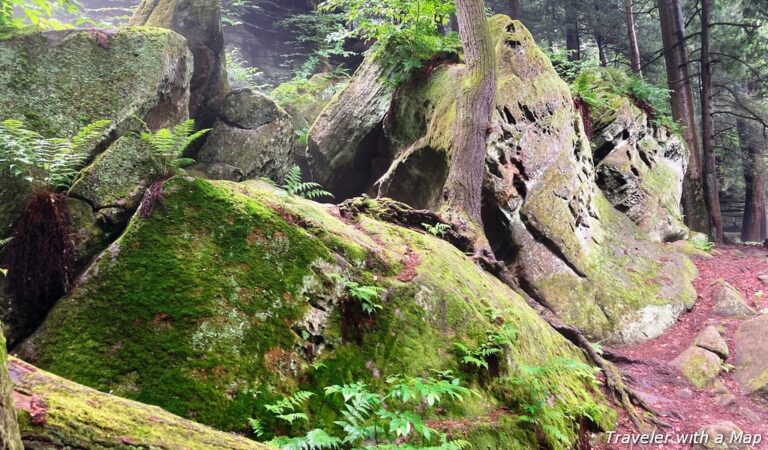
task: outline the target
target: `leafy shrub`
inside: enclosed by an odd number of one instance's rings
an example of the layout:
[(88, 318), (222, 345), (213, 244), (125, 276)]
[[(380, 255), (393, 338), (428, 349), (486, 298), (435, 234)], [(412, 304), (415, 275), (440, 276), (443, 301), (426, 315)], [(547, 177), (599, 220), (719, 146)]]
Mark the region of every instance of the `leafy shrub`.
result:
[(295, 195), (309, 199), (315, 199), (325, 197), (334, 197), (330, 192), (324, 190), (320, 184), (313, 182), (306, 182), (302, 181), (302, 175), (300, 167), (295, 164), (289, 171), (285, 178), (281, 187), (290, 195)]
[[(79, 3), (75, 0), (2, 0), (0, 4), (0, 38), (6, 37), (15, 31), (31, 26), (43, 29), (62, 29), (73, 28), (73, 24), (65, 23), (53, 18), (55, 12), (60, 11), (75, 15), (79, 13)], [(92, 20), (85, 18), (78, 18), (74, 21), (74, 25), (80, 25), (84, 23), (95, 24)], [(21, 11), (21, 15), (14, 15), (15, 10)]]
[[(399, 376), (389, 377), (386, 381), (389, 386), (386, 396), (370, 391), (365, 383), (358, 382), (350, 384), (329, 386), (324, 389), (326, 398), (340, 396), (343, 401), (343, 408), (337, 413), (342, 417), (334, 423), (340, 428), (341, 434), (336, 437), (331, 430), (313, 429), (304, 435), (295, 437), (283, 436), (273, 437), (267, 444), (286, 450), (298, 449), (383, 448), (403, 448), (412, 449), (427, 448), (449, 450), (469, 449), (469, 443), (462, 440), (449, 440), (447, 436), (429, 427), (417, 411), (436, 407), (447, 401), (461, 402), (466, 397), (477, 393), (461, 385), (460, 380), (452, 376), (451, 371), (439, 372), (437, 377), (422, 377), (406, 378)], [(278, 402), (279, 408), (267, 404), (266, 409), (272, 413), (289, 414), (301, 406), (313, 393), (300, 392)], [(267, 434), (258, 420), (250, 419), (255, 434), (260, 437)], [(438, 446), (420, 447), (405, 443), (416, 439), (426, 444), (437, 441)]]
[(249, 66), (247, 62), (241, 58), (238, 49), (226, 50), (225, 55), (225, 59), (228, 77), (231, 84), (249, 88), (255, 91), (260, 91), (269, 85), (262, 84), (258, 84), (257, 79), (264, 74), (256, 68)]
[(455, 3), (451, 0), (426, 0), (415, 2), (408, 0), (326, 0), (317, 9), (322, 12), (333, 13), (340, 12), (350, 28), (343, 31), (345, 38), (355, 38), (374, 43), (368, 52), (381, 58), (386, 64), (400, 69), (400, 75), (394, 82), (400, 82), (414, 69), (422, 67), (423, 63), (439, 53), (456, 53), (461, 44), (455, 32), (443, 33), (451, 15), (455, 12)]

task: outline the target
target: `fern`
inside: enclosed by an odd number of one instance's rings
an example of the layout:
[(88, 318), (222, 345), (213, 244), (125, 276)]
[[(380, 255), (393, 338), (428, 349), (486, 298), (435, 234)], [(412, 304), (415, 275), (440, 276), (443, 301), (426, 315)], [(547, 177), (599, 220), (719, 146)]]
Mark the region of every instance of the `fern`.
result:
[(489, 361), (492, 356), (503, 353), (505, 347), (512, 345), (516, 339), (516, 333), (514, 328), (509, 324), (504, 324), (498, 330), (486, 331), (486, 340), (479, 347), (471, 348), (461, 343), (454, 344), (462, 355), (460, 360), (462, 364), (473, 366), (478, 369), (489, 369)]
[(443, 223), (438, 223), (433, 225), (426, 223), (422, 223), (422, 227), (424, 227), (426, 231), (434, 236), (443, 236), (447, 230), (451, 228), (451, 226), (447, 224)]
[(714, 249), (714, 243), (710, 241), (707, 235), (703, 234), (697, 234), (689, 241), (691, 245), (698, 250), (709, 253)]
[(55, 138), (45, 138), (33, 131), (27, 130), (22, 122), (15, 120), (5, 120), (0, 123), (0, 170), (6, 171), (15, 177), (21, 178), (32, 184), (52, 191), (68, 189), (90, 157), (90, 147), (94, 140), (102, 136), (111, 122), (106, 120), (97, 121), (84, 127), (71, 139)]
[(188, 119), (172, 129), (165, 128), (153, 133), (145, 131), (140, 133), (140, 138), (148, 145), (150, 152), (150, 159), (154, 167), (157, 176), (162, 179), (167, 178), (175, 174), (179, 168), (185, 167), (195, 163), (194, 159), (182, 157), (184, 151), (193, 143), (211, 130), (203, 129), (195, 132), (195, 123), (193, 119)]
[(294, 195), (313, 200), (324, 197), (334, 197), (330, 192), (324, 190), (320, 184), (312, 182), (304, 182), (302, 179), (302, 175), (300, 167), (295, 164), (289, 171), (285, 178), (281, 187), (290, 195)]
[(351, 298), (359, 302), (363, 311), (371, 315), (378, 310), (383, 309), (383, 305), (377, 302), (386, 290), (381, 287), (370, 285), (361, 285), (354, 281), (349, 280), (338, 274), (332, 274), (331, 278), (344, 285), (345, 289)]

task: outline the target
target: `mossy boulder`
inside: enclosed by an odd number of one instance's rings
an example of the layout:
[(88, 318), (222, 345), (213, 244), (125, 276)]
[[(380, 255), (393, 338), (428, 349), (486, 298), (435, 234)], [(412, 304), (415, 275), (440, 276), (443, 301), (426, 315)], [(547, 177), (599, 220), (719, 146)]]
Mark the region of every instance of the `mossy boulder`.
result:
[(724, 280), (719, 280), (717, 284), (714, 298), (715, 304), (712, 311), (715, 315), (726, 318), (745, 319), (755, 316), (757, 312), (745, 302), (745, 298), (739, 290), (735, 288)]
[[(20, 355), (47, 370), (92, 387), (144, 402), (225, 430), (244, 430), (249, 416), (269, 420), (263, 406), (300, 388), (318, 393), (309, 405), (314, 422), (331, 427), (336, 413), (323, 399), (322, 386), (363, 381), (379, 390), (389, 375), (427, 375), (432, 370), (452, 370), (480, 391), (480, 396), (448, 407), (439, 417), (478, 418), (504, 407), (514, 412), (526, 404), (531, 393), (512, 381), (527, 367), (549, 367), (538, 381), (557, 394), (553, 409), (572, 418), (587, 414), (603, 428), (611, 427), (615, 415), (605, 407), (604, 397), (587, 379), (570, 369), (569, 362), (584, 363), (583, 354), (543, 322), (524, 300), (449, 244), (426, 233), (388, 224), (362, 214), (353, 222), (341, 220), (335, 208), (292, 197), (262, 182), (233, 183), (176, 177), (165, 184), (165, 206), (147, 219), (135, 217), (122, 237), (109, 247), (81, 278), (76, 289), (58, 303), (39, 330), (19, 348)], [(517, 338), (500, 359), (500, 377), (487, 377), (462, 364), (454, 344), (479, 345), (502, 322), (514, 327)], [(344, 279), (385, 288), (381, 310), (370, 317), (345, 310)], [(536, 433), (512, 418), (504, 428), (481, 420), (484, 431), (474, 428), (468, 431), (484, 441), (521, 439), (523, 449), (535, 447)], [(576, 419), (567, 422), (565, 433), (575, 439)]]
[(21, 440), (14, 403), (11, 395), (12, 387), (12, 383), (9, 377), (7, 369), (7, 364), (6, 343), (0, 325), (0, 448), (4, 450), (22, 450), (24, 447)]
[(696, 346), (693, 346), (688, 348), (670, 362), (671, 366), (679, 370), (692, 385), (696, 387), (701, 388), (711, 384), (715, 379), (721, 370), (722, 362), (720, 358), (717, 354)]
[[(568, 88), (522, 24), (500, 15), (490, 19), (497, 59), (499, 78), (491, 127), (488, 131), (483, 216), (485, 231), (497, 258), (505, 263), (529, 295), (557, 313), (563, 320), (584, 330), (592, 338), (615, 344), (628, 344), (659, 336), (696, 298), (691, 282), (696, 271), (692, 263), (675, 248), (657, 244), (652, 236), (615, 208), (598, 186), (592, 151)], [(368, 61), (353, 77), (348, 88), (340, 94), (317, 121), (310, 136), (310, 163), (314, 174), (313, 146), (334, 154), (335, 173), (384, 173), (379, 179), (362, 190), (401, 201), (415, 208), (439, 209), (451, 161), (457, 109), (457, 87), (465, 82), (465, 65), (451, 62), (432, 65), (400, 86), (384, 120), (377, 123), (383, 130), (368, 146), (358, 146), (354, 156), (335, 153), (339, 148), (324, 146), (357, 132), (344, 127), (355, 122), (334, 122), (335, 128), (320, 128), (325, 114), (339, 115), (340, 105), (354, 104), (352, 93), (367, 84), (376, 61)], [(681, 179), (669, 178), (670, 189), (678, 189)], [(315, 133), (324, 139), (312, 140)]]
[(245, 88), (229, 93), (223, 103), (221, 110), (211, 132), (199, 153), (200, 168), (211, 178), (239, 181), (261, 177), (265, 177), (281, 182), (294, 162), (293, 151), (295, 137), (293, 125), (289, 115), (272, 100), (264, 95)]
[(768, 315), (761, 315), (740, 325), (735, 336), (735, 345), (734, 350), (735, 356), (734, 365), (737, 367), (733, 377), (739, 382), (746, 393), (768, 400), (768, 351)]
[(649, 116), (648, 107), (641, 109), (637, 100), (628, 96), (604, 93), (606, 85), (626, 83), (626, 74), (613, 69), (595, 68), (581, 75), (579, 79), (587, 82), (585, 89), (603, 91), (600, 107), (589, 108), (586, 119), (590, 123), (593, 133), (591, 143), (597, 183), (614, 207), (624, 213), (654, 240), (658, 242), (669, 242), (686, 239), (689, 232), (683, 221), (680, 206), (682, 191), (682, 183), (687, 167), (689, 155), (681, 136), (653, 122)]
[[(25, 126), (47, 137), (71, 137), (84, 126), (100, 119), (112, 120), (112, 131), (96, 149), (102, 149), (108, 142), (136, 125), (134, 117), (142, 118), (152, 129), (173, 125), (188, 117), (189, 86), (191, 74), (191, 55), (182, 36), (169, 31), (155, 28), (136, 27), (110, 30), (28, 32), (0, 40), (0, 119), (24, 120)], [(0, 236), (8, 236), (12, 224), (21, 212), (30, 187), (28, 183), (0, 175)]]
[(158, 407), (146, 405), (94, 390), (77, 384), (41, 370), (12, 357), (7, 364), (14, 386), (14, 394), (24, 447), (10, 447), (10, 449), (46, 450), (52, 448), (117, 449), (157, 448), (181, 450), (205, 450), (244, 449), (262, 450), (268, 447), (244, 438), (216, 430), (171, 414)]

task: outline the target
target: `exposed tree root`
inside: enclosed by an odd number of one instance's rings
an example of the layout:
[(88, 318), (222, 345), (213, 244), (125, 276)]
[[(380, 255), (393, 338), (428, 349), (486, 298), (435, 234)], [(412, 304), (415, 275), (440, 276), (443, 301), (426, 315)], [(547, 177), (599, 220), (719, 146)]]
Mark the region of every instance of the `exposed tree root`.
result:
[[(610, 360), (621, 361), (622, 356), (613, 353), (599, 354), (580, 330), (563, 322), (549, 309), (522, 291), (518, 281), (506, 265), (495, 258), (493, 254), (475, 246), (475, 242), (459, 231), (460, 227), (443, 219), (441, 215), (429, 210), (416, 210), (405, 204), (387, 198), (373, 199), (365, 197), (348, 200), (338, 206), (343, 217), (351, 219), (363, 212), (378, 219), (408, 227), (422, 229), (424, 223), (432, 225), (443, 223), (451, 226), (439, 236), (463, 252), (474, 255), (473, 258), (483, 269), (496, 277), (519, 293), (536, 312), (554, 329), (565, 338), (583, 351), (592, 363), (601, 370), (605, 377), (605, 389), (614, 402), (626, 411), (634, 426), (640, 431), (647, 431), (653, 425), (669, 429), (671, 425), (659, 419), (660, 413), (652, 408), (635, 392), (627, 385), (623, 374)], [(639, 409), (650, 413), (647, 418)]]

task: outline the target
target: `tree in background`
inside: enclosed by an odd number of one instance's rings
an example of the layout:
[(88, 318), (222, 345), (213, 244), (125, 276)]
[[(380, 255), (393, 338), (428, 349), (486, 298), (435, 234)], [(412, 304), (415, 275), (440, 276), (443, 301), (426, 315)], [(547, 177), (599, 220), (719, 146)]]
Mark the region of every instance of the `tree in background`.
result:
[(625, 0), (625, 14), (627, 26), (627, 34), (630, 51), (631, 70), (642, 78), (642, 73), (639, 50), (636, 33), (633, 5), (632, 0)]
[(745, 185), (745, 203), (742, 222), (741, 240), (745, 242), (752, 241), (762, 242), (768, 235), (766, 227), (766, 211), (765, 188), (766, 184), (765, 169), (766, 140), (763, 128), (753, 121), (741, 118), (737, 120), (737, 130), (742, 153), (742, 161)]
[(459, 92), (457, 127), (450, 170), (444, 193), (448, 212), (452, 219), (467, 227), (467, 230), (477, 243), (484, 238), (481, 215), (481, 198), (486, 149), (486, 134), (491, 118), (491, 113), (496, 92), (497, 76), (496, 60), (483, 0), (456, 0), (456, 13), (460, 35), (464, 49), (467, 72)]

